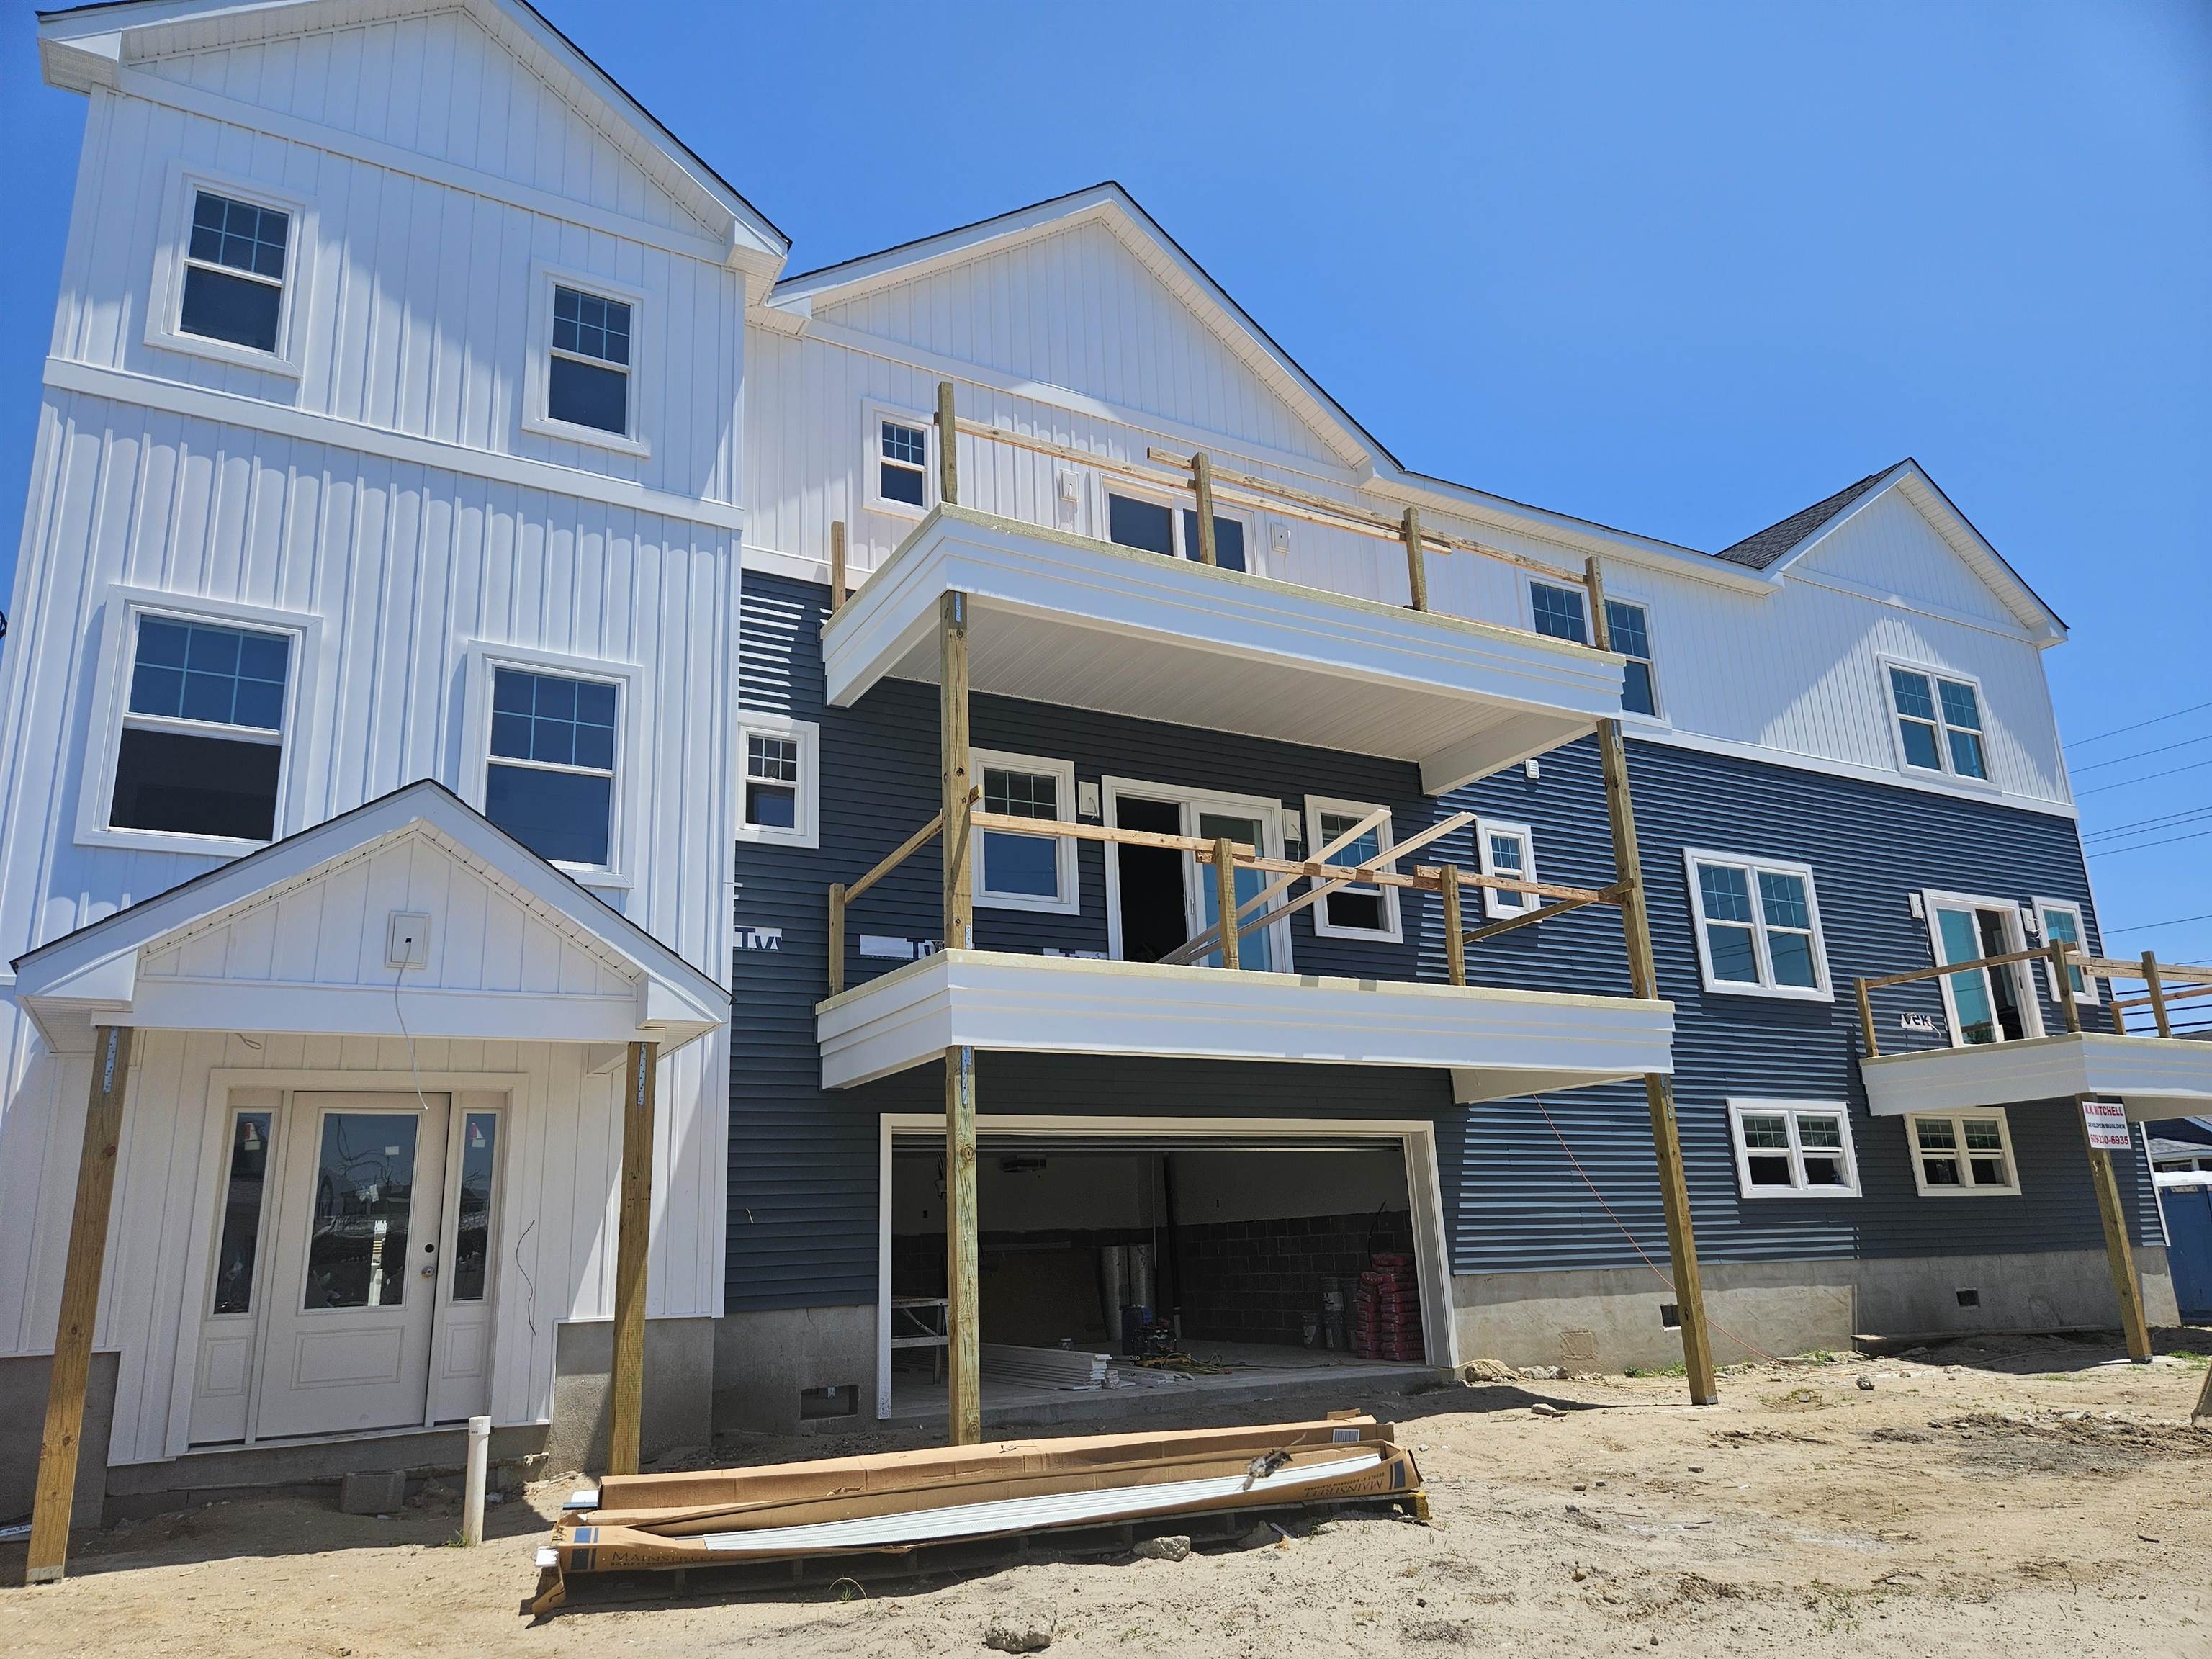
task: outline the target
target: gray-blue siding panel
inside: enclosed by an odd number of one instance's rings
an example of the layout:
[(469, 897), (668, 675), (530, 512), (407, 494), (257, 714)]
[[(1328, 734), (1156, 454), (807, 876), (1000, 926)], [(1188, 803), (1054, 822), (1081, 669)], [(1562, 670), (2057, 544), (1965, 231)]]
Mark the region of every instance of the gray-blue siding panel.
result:
[[(2062, 1103), (2009, 1114), (2025, 1191), (2021, 1199), (1917, 1198), (1901, 1125), (1868, 1118), (1857, 1081), (1848, 980), (1926, 961), (1926, 939), (1905, 896), (1919, 886), (2086, 898), (2078, 843), (2067, 821), (1639, 743), (1630, 750), (1663, 991), (1678, 1004), (1677, 1096), (1702, 1249), (1716, 1261), (2094, 1248), (2100, 1240), (2077, 1133)], [(820, 1092), (811, 1007), (825, 988), (825, 888), (862, 873), (935, 810), (937, 728), (934, 688), (887, 682), (855, 710), (825, 709), (818, 642), (823, 589), (748, 573), (744, 597), (745, 702), (822, 722), (822, 848), (738, 848), (738, 921), (782, 931), (781, 951), (738, 952), (730, 1168), (729, 1305), (732, 1309), (867, 1302), (875, 1294), (877, 1114), (941, 1109), (941, 1081), (927, 1069), (840, 1095)], [(1456, 1272), (1664, 1263), (1664, 1243), (1642, 1089), (1632, 1084), (1534, 1101), (1455, 1109), (1441, 1074), (1363, 1069), (1001, 1055), (983, 1058), (978, 1091), (983, 1109), (1429, 1118), (1435, 1121), (1450, 1250)], [(1299, 801), (1309, 793), (1389, 804), (1401, 836), (1461, 806), (1532, 823), (1545, 878), (1596, 884), (1611, 878), (1610, 849), (1594, 748), (1586, 743), (1547, 755), (1537, 781), (1516, 772), (1463, 790), (1442, 805), (1422, 796), (1410, 765), (979, 696), (972, 712), (978, 745), (1072, 759), (1082, 781), (1123, 775)], [(1832, 1006), (1704, 994), (1699, 985), (1680, 849), (1686, 844), (1804, 860), (1814, 866), (1831, 970), (1844, 995)], [(1849, 1099), (1865, 1197), (1837, 1202), (1740, 1199), (1723, 1103), (1732, 1093)], [(1478, 947), (1469, 973), (1478, 981), (1615, 994), (1627, 989), (1617, 919), (1595, 908)], [(1442, 978), (1439, 907), (1419, 900), (1407, 905), (1402, 946), (1319, 938), (1310, 909), (1293, 921), (1293, 959), (1300, 970)], [(857, 955), (860, 933), (933, 939), (939, 931), (939, 854), (933, 846), (855, 905), (848, 960), (854, 983), (896, 964)], [(1083, 913), (1074, 917), (978, 909), (979, 943), (1004, 949), (1102, 950), (1106, 945), (1103, 849), (1085, 843), (1079, 854)], [(1474, 866), (1473, 838), (1462, 830), (1422, 855)], [(1938, 1006), (1930, 987), (1893, 994), (1883, 1014)], [(2141, 1182), (2130, 1194), (2146, 1239), (2157, 1237)]]

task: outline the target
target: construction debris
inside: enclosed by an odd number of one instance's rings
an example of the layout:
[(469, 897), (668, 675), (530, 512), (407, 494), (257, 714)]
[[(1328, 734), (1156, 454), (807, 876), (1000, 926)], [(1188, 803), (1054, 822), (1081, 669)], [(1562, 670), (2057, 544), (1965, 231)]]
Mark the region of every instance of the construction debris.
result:
[(538, 1558), (541, 1582), (529, 1609), (542, 1614), (562, 1605), (570, 1577), (611, 1572), (802, 1562), (812, 1558), (907, 1553), (927, 1547), (1252, 1510), (1379, 1502), (1422, 1516), (1427, 1509), (1413, 1457), (1372, 1417), (1347, 1413), (1325, 1419), (1271, 1425), (1004, 1442), (740, 1469), (606, 1477), (596, 1492), (576, 1494)]
[(1017, 1384), (1084, 1390), (1123, 1386), (1111, 1354), (1060, 1348), (986, 1343), (980, 1345), (981, 1370), (986, 1376)]

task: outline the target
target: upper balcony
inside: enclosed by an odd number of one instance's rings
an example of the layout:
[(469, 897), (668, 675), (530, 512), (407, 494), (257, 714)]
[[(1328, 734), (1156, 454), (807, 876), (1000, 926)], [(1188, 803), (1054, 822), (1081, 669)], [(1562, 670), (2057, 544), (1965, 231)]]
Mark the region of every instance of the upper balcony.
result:
[(965, 594), (970, 690), (1418, 763), (1426, 791), (1437, 794), (1589, 733), (1598, 720), (1622, 714), (1623, 658), (1613, 653), (1516, 629), (1370, 601), (944, 505), (933, 510), (823, 630), (829, 702), (850, 707), (884, 678), (938, 681), (939, 602), (948, 593)]

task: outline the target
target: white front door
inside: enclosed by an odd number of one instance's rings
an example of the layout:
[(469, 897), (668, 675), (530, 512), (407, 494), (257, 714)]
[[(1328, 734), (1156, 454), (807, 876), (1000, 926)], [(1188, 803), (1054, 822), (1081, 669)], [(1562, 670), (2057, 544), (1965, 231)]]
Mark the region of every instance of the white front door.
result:
[(279, 1217), (264, 1325), (255, 1431), (258, 1437), (336, 1433), (419, 1425), (424, 1421), (438, 1279), (450, 1097), (441, 1093), (299, 1093), (291, 1097), (277, 1197)]

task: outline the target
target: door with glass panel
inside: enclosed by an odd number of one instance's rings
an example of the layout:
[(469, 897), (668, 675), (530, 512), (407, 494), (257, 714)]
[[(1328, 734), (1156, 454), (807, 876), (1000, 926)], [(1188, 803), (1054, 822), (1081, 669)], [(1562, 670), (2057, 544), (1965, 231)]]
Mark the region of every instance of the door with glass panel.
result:
[[(2019, 1040), (2038, 1033), (2021, 963), (1971, 969), (1943, 976), (1942, 983), (1956, 1042), (1971, 1046)], [(1974, 962), (2022, 950), (2018, 911), (2002, 901), (1940, 898), (1929, 901), (1929, 923), (1940, 964)]]
[[(1185, 804), (1188, 833), (1206, 841), (1224, 836), (1239, 844), (1252, 847), (1264, 855), (1273, 853), (1267, 817), (1228, 806), (1194, 801)], [(1188, 854), (1187, 890), (1192, 896), (1192, 936), (1219, 921), (1217, 877), (1212, 864), (1201, 865)], [(1245, 970), (1268, 971), (1275, 968), (1277, 924), (1240, 934), (1239, 968)], [(1275, 878), (1263, 872), (1240, 866), (1235, 872), (1236, 899), (1240, 910)], [(1224, 960), (1218, 949), (1200, 959), (1206, 966), (1220, 967)]]
[(264, 1302), (258, 1386), (252, 1414), (256, 1437), (337, 1433), (423, 1423), (441, 1262), (449, 1099), (446, 1095), (302, 1093), (294, 1095), (284, 1121), (282, 1170), (273, 1206), (276, 1225)]

